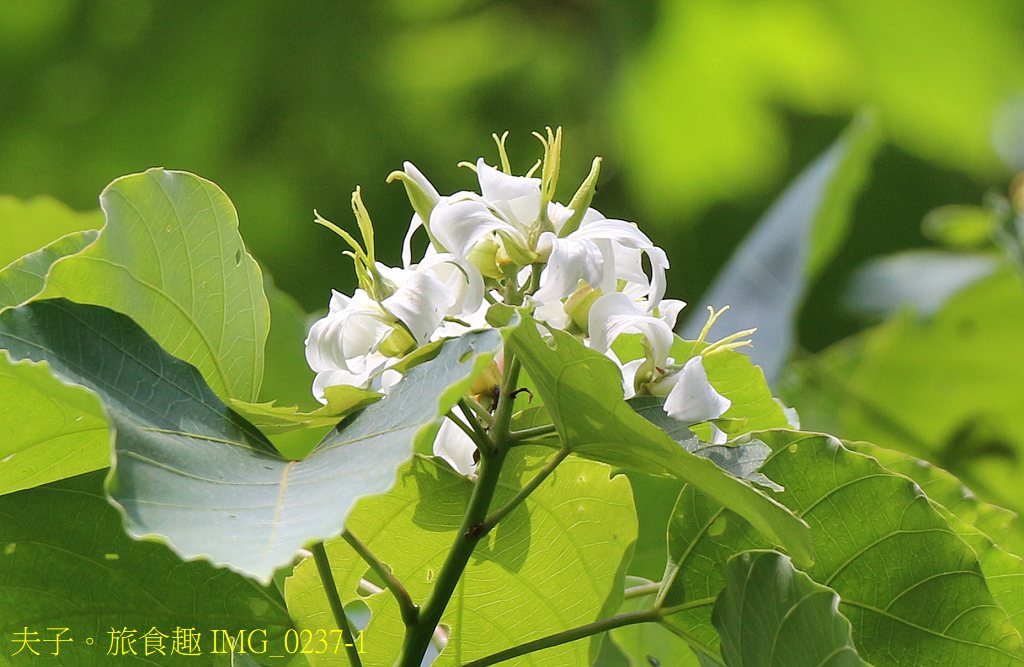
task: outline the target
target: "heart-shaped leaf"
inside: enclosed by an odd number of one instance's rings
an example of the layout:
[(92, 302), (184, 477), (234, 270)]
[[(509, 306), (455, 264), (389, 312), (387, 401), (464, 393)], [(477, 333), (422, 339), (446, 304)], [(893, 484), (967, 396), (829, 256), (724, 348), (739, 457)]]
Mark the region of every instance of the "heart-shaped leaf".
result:
[[(814, 534), (817, 562), (805, 572), (815, 581), (836, 591), (841, 597), (839, 609), (852, 622), (854, 642), (861, 656), (876, 667), (930, 665), (1024, 665), (1024, 645), (1006, 612), (994, 601), (976, 554), (910, 479), (886, 470), (873, 458), (850, 451), (830, 436), (784, 431), (767, 431), (756, 436), (773, 450), (762, 471), (787, 489), (776, 497), (809, 523)], [(711, 608), (727, 580), (726, 563), (732, 555), (746, 550), (767, 548), (767, 542), (744, 520), (688, 485), (680, 496), (669, 526), (669, 569), (664, 580), (661, 600), (667, 625), (707, 654), (718, 654), (718, 635), (711, 623)]]
[[(440, 622), (451, 632), (447, 645), (434, 665), (452, 667), (515, 645), (610, 615), (621, 599), (624, 562), (636, 537), (636, 523), (628, 481), (621, 476), (610, 479), (608, 466), (570, 456), (478, 545)], [(432, 588), (463, 517), (473, 484), (437, 460), (419, 457), (399, 475), (399, 482), (387, 495), (362, 501), (350, 516), (346, 527), (380, 559), (388, 564), (416, 602), (422, 603)], [(364, 667), (390, 667), (399, 652), (405, 630), (394, 597), (387, 590), (365, 598), (373, 613), (364, 634)], [(291, 614), (301, 629), (330, 629), (334, 622), (314, 564), (306, 559), (286, 582), (286, 597)], [(504, 503), (532, 477), (551, 454), (548, 449), (517, 447), (508, 455), (493, 506)], [(332, 540), (326, 546), (342, 601), (358, 600), (357, 589), (368, 595), (362, 582), (367, 566), (343, 540)], [(527, 664), (547, 667), (590, 666), (593, 644), (581, 641), (529, 655)], [(346, 664), (342, 655), (312, 656), (315, 667)], [(605, 609), (608, 601), (617, 593), (612, 610)]]
[(269, 310), (260, 269), (245, 248), (239, 232), (237, 215), (230, 199), (213, 183), (189, 173), (155, 169), (114, 180), (99, 197), (107, 221), (96, 241), (84, 251), (56, 262), (50, 270), (42, 298), (62, 297), (78, 302), (105, 306), (131, 316), (170, 353), (195, 365), (218, 396), (256, 401), (263, 374), (264, 347), (269, 327)]
[(444, 345), (436, 358), (409, 371), (387, 398), (344, 421), (303, 461), (284, 460), (257, 429), (226, 407), (211, 391), (196, 368), (167, 354), (131, 319), (105, 308), (47, 299), (0, 313), (0, 345), (16, 360), (46, 361), (56, 378), (91, 389), (100, 398), (116, 431), (116, 464), (109, 483), (110, 495), (125, 513), (128, 532), (138, 537), (152, 536), (164, 539), (185, 559), (204, 558), (267, 582), (276, 568), (287, 564), (304, 544), (338, 534), (351, 507), (360, 496), (385, 492), (394, 482), (396, 469), (411, 456), (415, 440), (431, 438), (438, 416), (447, 412), (502, 341), (500, 333), (494, 330), (457, 338)]

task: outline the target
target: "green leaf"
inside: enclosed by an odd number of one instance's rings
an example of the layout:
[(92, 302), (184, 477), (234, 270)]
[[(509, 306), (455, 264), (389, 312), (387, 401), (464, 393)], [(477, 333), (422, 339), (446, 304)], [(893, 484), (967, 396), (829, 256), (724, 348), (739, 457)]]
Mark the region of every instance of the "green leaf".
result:
[(51, 375), (47, 364), (28, 361), (13, 362), (5, 351), (0, 350), (0, 427), (5, 436), (0, 442), (0, 495), (9, 493), (110, 466), (111, 446), (110, 427), (99, 401), (87, 391), (64, 383)]
[[(622, 476), (609, 479), (609, 467), (571, 456), (478, 545), (440, 623), (450, 628), (451, 636), (435, 666), (454, 666), (536, 638), (591, 622), (606, 614), (605, 605), (616, 592), (621, 600), (624, 563), (636, 538), (636, 523), (628, 481)], [(436, 459), (418, 458), (400, 474), (398, 484), (385, 496), (362, 500), (347, 521), (347, 528), (396, 573), (414, 600), (421, 604), (431, 589), (464, 514), (473, 484)], [(373, 613), (365, 634), (364, 666), (390, 667), (401, 646), (404, 629), (393, 595), (386, 591), (365, 597)], [(285, 589), (290, 613), (301, 629), (331, 628), (333, 620), (314, 564), (308, 559), (297, 566)], [(537, 447), (517, 447), (508, 455), (493, 508), (508, 500), (544, 463), (551, 450)], [(359, 599), (356, 591), (369, 568), (341, 539), (326, 543), (339, 593), (344, 602)], [(514, 663), (556, 667), (589, 666), (592, 658), (587, 642), (576, 642), (543, 651)], [(312, 656), (314, 666), (345, 664), (342, 656)]]
[(850, 621), (838, 611), (839, 596), (832, 590), (816, 583), (804, 573), (795, 569), (788, 557), (773, 551), (749, 551), (732, 557), (728, 562), (726, 585), (715, 604), (712, 620), (721, 637), (722, 654), (728, 667), (857, 667), (866, 665), (852, 644)]
[(888, 469), (906, 476), (917, 482), (931, 499), (960, 520), (981, 531), (1002, 548), (1019, 556), (1024, 556), (1024, 523), (1018, 515), (1008, 510), (983, 502), (951, 474), (927, 462), (898, 451), (887, 449), (865, 442), (844, 442), (847, 447), (861, 453), (874, 457)]
[(410, 457), (415, 439), (432, 438), (434, 424), (471, 382), (472, 372), (488, 361), (502, 338), (497, 331), (468, 335), (446, 344), (437, 358), (410, 371), (387, 398), (345, 421), (304, 461), (282, 459), (262, 434), (223, 404), (204, 383), (196, 368), (165, 353), (141, 328), (125, 316), (101, 307), (48, 299), (0, 313), (0, 348), (8, 348), (13, 359), (47, 360), (54, 375), (65, 382), (86, 386), (99, 396), (116, 431), (116, 464), (109, 483), (110, 496), (125, 512), (127, 531), (137, 537), (164, 538), (184, 559), (202, 557), (267, 582), (276, 568), (288, 564), (304, 543), (338, 534), (352, 506), (360, 496), (383, 492), (394, 483), (395, 469)]
[(190, 173), (154, 169), (114, 180), (99, 197), (107, 221), (95, 243), (82, 252), (59, 261), (52, 266), (42, 298), (62, 297), (79, 302), (105, 306), (129, 315), (151, 334), (168, 352), (195, 365), (218, 396), (254, 401), (258, 395), (264, 367), (264, 347), (269, 327), (269, 311), (259, 267), (246, 250), (238, 231), (237, 215), (228, 197), (214, 184)]
[(10, 196), (0, 195), (0, 229), (4, 230), (4, 242), (0, 247), (0, 267), (5, 267), (27, 254), (35, 251), (73, 232), (98, 229), (103, 223), (100, 211), (77, 212), (51, 197), (41, 196), (25, 201)]
[(627, 400), (628, 404), (640, 415), (665, 432), (690, 453), (712, 461), (719, 467), (735, 476), (758, 484), (776, 491), (783, 491), (781, 487), (758, 471), (771, 453), (771, 449), (766, 445), (755, 440), (717, 445), (700, 441), (694, 433), (682, 423), (668, 416), (664, 409), (665, 398), (650, 396), (638, 396)]
[(889, 469), (911, 478), (920, 485), (935, 507), (956, 531), (975, 551), (993, 597), (1007, 613), (1019, 632), (1024, 636), (1024, 561), (1014, 549), (1020, 549), (1023, 531), (1018, 516), (1006, 510), (981, 502), (952, 475), (931, 465), (902, 453), (884, 449), (868, 443), (848, 443), (848, 447), (877, 459)]
[(985, 499), (1018, 512), (1024, 511), (1024, 498), (1019, 490), (1024, 464), (1024, 357), (1021, 353), (1021, 334), (1024, 330), (1024, 291), (1018, 278), (1007, 269), (985, 279), (952, 297), (933, 318), (924, 320), (904, 314), (816, 355), (804, 358), (795, 367), (798, 377), (786, 394), (803, 417), (807, 428), (824, 430), (850, 440), (861, 440), (908, 452), (950, 471)]
[[(236, 638), (239, 631), (263, 630), (252, 637), (252, 648), (259, 651), (265, 638), (270, 644), (264, 655), (281, 654), (283, 635), (292, 624), (276, 589), (261, 587), (241, 576), (200, 562), (184, 563), (166, 547), (152, 542), (132, 540), (124, 534), (120, 515), (104, 498), (100, 472), (0, 497), (0, 638), (0, 663), (21, 667), (63, 665), (82, 667), (142, 664), (144, 656), (144, 634), (154, 628), (163, 635), (164, 656), (154, 653), (145, 662), (171, 666), (209, 664), (215, 659), (213, 631), (218, 630)], [(35, 644), (39, 657), (26, 651), (14, 657), (13, 634), (27, 629), (42, 639), (52, 638), (61, 627), (69, 630), (61, 636), (74, 642), (60, 642), (58, 656), (52, 655), (57, 645), (51, 642)], [(193, 628), (198, 634), (200, 657), (171, 654), (176, 628)], [(134, 630), (136, 656), (110, 656), (111, 630)], [(226, 644), (222, 634), (218, 646), (223, 653)]]
[(709, 460), (690, 454), (664, 432), (639, 415), (622, 399), (620, 370), (608, 358), (584, 346), (579, 340), (564, 332), (552, 331), (554, 349), (541, 339), (535, 322), (527, 318), (523, 324), (507, 333), (508, 346), (521, 358), (524, 368), (537, 387), (559, 433), (575, 454), (627, 469), (658, 476), (669, 475), (692, 484), (741, 514), (770, 539), (783, 546), (802, 562), (813, 561), (812, 546), (806, 525), (773, 499), (741, 480), (725, 472)]
[[(1018, 665), (1024, 662), (1024, 646), (1009, 617), (994, 601), (975, 553), (911, 480), (882, 468), (873, 458), (849, 451), (830, 436), (784, 431), (767, 431), (756, 436), (774, 450), (762, 471), (787, 489), (776, 496), (806, 521), (813, 531), (817, 560), (806, 572), (815, 582), (834, 589), (841, 597), (839, 609), (852, 623), (854, 642), (861, 656), (876, 667), (903, 665)], [(661, 602), (668, 614), (663, 621), (696, 647), (712, 655), (717, 652), (718, 636), (711, 624), (711, 606), (727, 582), (726, 562), (735, 553), (769, 546), (751, 526), (717, 502), (687, 486), (681, 494), (669, 527), (670, 568), (665, 576)]]
[(47, 274), (52, 264), (62, 257), (79, 252), (93, 242), (100, 232), (94, 230), (86, 230), (69, 234), (34, 252), (28, 254), (13, 262), (0, 272), (0, 309), (16, 306), (34, 297), (41, 292), (45, 284)]
[[(881, 138), (879, 123), (870, 115), (862, 113), (833, 145), (802, 173), (758, 222), (711, 285), (700, 302), (719, 308), (726, 305), (733, 307), (718, 320), (719, 330), (729, 333), (756, 327), (755, 346), (748, 351), (752, 361), (763, 369), (770, 384), (774, 382), (795, 344), (795, 321), (810, 282), (819, 274), (845, 237), (855, 197), (866, 180), (868, 167)], [(683, 338), (696, 338), (704, 324), (703, 304), (683, 325), (680, 331)]]
[(234, 410), (246, 418), (266, 434), (285, 433), (301, 429), (313, 428), (337, 424), (343, 417), (383, 398), (381, 393), (346, 385), (340, 385), (326, 388), (325, 395), (328, 399), (328, 404), (309, 412), (301, 412), (297, 406), (279, 406), (273, 403), (249, 403), (229, 398), (228, 403)]

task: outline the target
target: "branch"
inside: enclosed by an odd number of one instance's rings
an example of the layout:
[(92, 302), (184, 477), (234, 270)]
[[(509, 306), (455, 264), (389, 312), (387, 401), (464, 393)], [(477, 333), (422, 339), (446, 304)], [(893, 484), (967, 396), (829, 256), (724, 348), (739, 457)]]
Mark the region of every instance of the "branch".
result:
[(440, 570), (432, 591), (421, 609), (417, 623), (407, 629), (400, 656), (395, 664), (399, 667), (419, 667), (436, 629), (477, 543), (483, 535), (481, 529), (499, 481), (501, 469), (508, 451), (509, 427), (520, 365), (514, 355), (510, 355), (491, 433), (488, 449), (481, 449), (481, 459), (477, 474), (478, 478), (461, 525), (450, 550)]
[(630, 599), (635, 597), (639, 597), (647, 595), (656, 594), (661, 590), (662, 582), (652, 583), (642, 584), (625, 589), (624, 594), (624, 599)]
[(554, 424), (549, 424), (510, 432), (510, 440), (517, 444), (529, 439), (546, 436), (558, 432)]
[(655, 622), (661, 618), (659, 611), (652, 609), (618, 615), (569, 630), (553, 634), (543, 638), (522, 644), (468, 663), (464, 663), (461, 667), (484, 667), (540, 650), (557, 646), (617, 628), (640, 623)]
[(481, 534), (484, 535), (528, 497), (554, 470), (567, 456), (570, 452), (567, 446), (563, 446), (531, 480), (519, 490), (513, 498), (486, 518), (481, 527)]
[(350, 546), (371, 568), (384, 581), (386, 586), (395, 597), (399, 605), (402, 619), (406, 626), (411, 626), (416, 624), (418, 617), (419, 610), (406, 589), (386, 565), (374, 556), (364, 544), (355, 537), (347, 528), (342, 534), (343, 538)]
[(311, 549), (322, 582), (336, 623), (342, 634), (342, 638), (351, 667), (361, 667), (361, 662), (342, 603), (339, 597), (324, 544), (322, 542), (314, 545)]

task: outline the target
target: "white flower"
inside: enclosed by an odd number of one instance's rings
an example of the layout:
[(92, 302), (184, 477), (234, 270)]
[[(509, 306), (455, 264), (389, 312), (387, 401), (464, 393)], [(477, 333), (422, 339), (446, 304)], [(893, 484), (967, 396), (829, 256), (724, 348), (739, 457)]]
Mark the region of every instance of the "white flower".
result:
[(368, 386), (374, 373), (382, 368), (384, 355), (378, 353), (379, 348), (393, 332), (408, 339), (410, 334), (417, 345), (430, 341), (446, 316), (477, 313), (483, 301), (483, 282), (478, 270), (468, 262), (449, 254), (433, 254), (418, 265), (404, 269), (375, 265), (378, 273), (392, 292), (379, 303), (359, 288), (351, 298), (334, 291), (328, 315), (313, 324), (306, 340), (306, 358), (311, 368), (318, 373), (313, 389), (314, 396), (324, 403), (324, 388), (337, 384)]
[(365, 363), (356, 361), (375, 351), (393, 329), (394, 317), (362, 289), (357, 289), (351, 298), (333, 290), (328, 315), (312, 324), (305, 342), (307, 362), (314, 371), (345, 370), (359, 375), (365, 371)]
[(670, 417), (686, 424), (690, 425), (718, 418), (730, 408), (732, 402), (717, 392), (709, 382), (702, 361), (702, 357), (698, 355), (688, 360), (681, 370), (655, 383), (652, 389), (652, 394), (666, 396), (664, 410)]
[(629, 296), (619, 291), (603, 295), (593, 302), (589, 314), (589, 330), (592, 348), (604, 354), (619, 335), (629, 332), (642, 334), (652, 353), (652, 360), (655, 366), (664, 366), (675, 338), (672, 329), (673, 322), (648, 314), (641, 309), (638, 303)]

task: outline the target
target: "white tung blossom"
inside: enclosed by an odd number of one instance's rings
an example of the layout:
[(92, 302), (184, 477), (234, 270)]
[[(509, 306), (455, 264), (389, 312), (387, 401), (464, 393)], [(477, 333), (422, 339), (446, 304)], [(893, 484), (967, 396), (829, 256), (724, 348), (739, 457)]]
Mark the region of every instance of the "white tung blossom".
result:
[[(511, 175), (503, 138), (497, 139), (503, 170), (490, 166), (481, 158), (474, 164), (480, 192), (462, 191), (443, 196), (409, 161), (388, 180), (402, 180), (414, 210), (403, 244), (401, 269), (384, 266), (373, 259), (372, 226), (356, 192), (353, 203), (367, 249), (359, 248), (346, 232), (334, 228), (353, 245), (361, 287), (350, 298), (334, 291), (328, 315), (312, 325), (306, 343), (306, 359), (317, 374), (312, 392), (323, 403), (325, 388), (342, 383), (386, 392), (401, 376), (389, 367), (404, 354), (430, 341), (486, 327), (487, 302), (499, 301), (506, 292), (518, 295), (514, 304), (531, 308), (534, 317), (550, 326), (564, 328), (572, 324), (587, 333), (585, 342), (620, 365), (626, 397), (638, 392), (664, 396), (667, 415), (688, 425), (719, 418), (732, 404), (710, 384), (700, 354), (679, 365), (670, 354), (676, 339), (673, 329), (684, 302), (665, 298), (668, 256), (631, 222), (607, 218), (589, 205), (599, 172), (599, 159), (568, 207), (551, 199), (557, 181), (561, 134), (548, 132), (541, 178)], [(464, 476), (474, 473), (476, 445), (455, 423), (445, 419), (434, 442), (434, 452)], [(619, 335), (640, 334), (645, 357), (621, 364), (611, 347)], [(411, 241), (422, 226), (431, 240), (421, 260), (414, 262)], [(734, 339), (752, 332), (742, 332), (700, 352), (708, 355), (714, 346), (735, 347)], [(726, 437), (713, 427), (715, 442)]]

